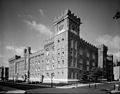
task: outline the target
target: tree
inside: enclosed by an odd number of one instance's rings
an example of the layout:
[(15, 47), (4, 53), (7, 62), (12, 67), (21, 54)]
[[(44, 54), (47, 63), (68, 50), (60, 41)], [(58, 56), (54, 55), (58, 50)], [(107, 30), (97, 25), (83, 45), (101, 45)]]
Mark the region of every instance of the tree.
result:
[(120, 18), (120, 11), (117, 11), (114, 17), (112, 18), (115, 19), (116, 19), (116, 20)]
[(102, 78), (102, 77), (104, 74), (104, 72), (102, 68), (98, 67), (99, 68), (96, 67), (92, 69), (91, 68), (91, 72), (90, 70), (88, 77), (90, 77), (88, 78), (95, 82), (99, 79), (97, 78)]
[(83, 70), (79, 72), (79, 80), (82, 81), (88, 81), (88, 74), (90, 73), (85, 70)]

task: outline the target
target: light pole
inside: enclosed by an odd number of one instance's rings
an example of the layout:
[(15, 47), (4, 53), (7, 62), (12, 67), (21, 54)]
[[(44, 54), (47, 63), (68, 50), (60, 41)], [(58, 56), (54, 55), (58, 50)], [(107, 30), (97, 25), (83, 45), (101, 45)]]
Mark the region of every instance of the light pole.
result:
[(51, 73), (51, 89), (53, 86), (53, 79), (54, 73)]

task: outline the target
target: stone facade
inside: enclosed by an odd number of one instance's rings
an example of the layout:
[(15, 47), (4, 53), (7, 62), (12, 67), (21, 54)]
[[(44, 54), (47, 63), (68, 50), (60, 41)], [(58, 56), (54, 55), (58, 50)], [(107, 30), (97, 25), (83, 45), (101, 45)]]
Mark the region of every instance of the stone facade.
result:
[[(44, 49), (42, 50), (34, 53), (30, 53), (30, 48), (26, 49), (24, 52), (24, 57), (20, 58), (17, 60), (14, 58), (13, 58), (9, 60), (10, 68), (10, 78), (13, 79), (13, 77), (16, 77), (16, 74), (23, 75), (23, 80), (25, 80), (29, 82), (36, 81), (49, 83), (52, 81), (55, 83), (68, 83), (73, 81), (77, 81), (79, 76), (78, 76), (82, 70), (85, 70), (90, 71), (93, 67), (97, 67), (98, 65), (98, 48), (87, 42), (81, 38), (80, 37), (80, 26), (81, 22), (80, 18), (74, 15), (70, 10), (65, 10), (61, 15), (61, 16), (55, 18), (54, 21), (55, 36), (46, 41), (45, 40)], [(17, 62), (21, 62), (21, 64), (19, 63)], [(20, 78), (19, 75), (18, 78)], [(24, 78), (28, 77), (27, 78), (27, 79)]]
[(8, 80), (9, 74), (9, 68), (7, 67), (2, 66), (1, 68), (0, 66), (0, 80)]
[(113, 76), (113, 55), (109, 55), (107, 54), (108, 48), (108, 47), (103, 44), (101, 45), (99, 45), (98, 48), (98, 67), (102, 68), (103, 69), (105, 73), (104, 73), (103, 77), (109, 81), (112, 81), (114, 77)]

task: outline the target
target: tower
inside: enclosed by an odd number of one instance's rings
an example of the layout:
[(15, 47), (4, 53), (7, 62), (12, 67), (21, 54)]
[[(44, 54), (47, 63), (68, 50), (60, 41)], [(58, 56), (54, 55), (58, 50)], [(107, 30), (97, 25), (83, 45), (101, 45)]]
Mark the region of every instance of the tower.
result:
[[(80, 18), (79, 18), (72, 13), (71, 12), (70, 10), (65, 10), (60, 16), (55, 18), (54, 21), (54, 27), (56, 35), (54, 40), (55, 48), (56, 59), (55, 57), (56, 64), (55, 67), (56, 65), (56, 72), (60, 73), (62, 73), (62, 77), (63, 81), (67, 81), (66, 82), (70, 81), (69, 78), (69, 70), (72, 70), (68, 67), (70, 67), (71, 60), (75, 60), (73, 61), (77, 63), (77, 51), (78, 45), (77, 45), (79, 37), (79, 27), (81, 23)], [(75, 55), (76, 56), (72, 57), (74, 59), (71, 59), (71, 48), (74, 56)], [(59, 75), (57, 75), (56, 79), (59, 79)], [(74, 64), (74, 63), (72, 64), (76, 66), (78, 64)], [(56, 74), (58, 73), (54, 73)]]
[(27, 75), (27, 82), (29, 82), (30, 74), (30, 57), (29, 59), (31, 52), (31, 47), (26, 48), (28, 49), (24, 49), (24, 53), (25, 65), (24, 70), (25, 68), (25, 79), (26, 77)]
[(107, 55), (108, 47), (103, 44), (101, 45), (99, 45), (98, 48), (98, 67), (104, 68), (103, 69), (105, 73), (103, 76), (105, 77), (103, 78), (107, 78), (107, 66), (108, 68), (107, 63)]

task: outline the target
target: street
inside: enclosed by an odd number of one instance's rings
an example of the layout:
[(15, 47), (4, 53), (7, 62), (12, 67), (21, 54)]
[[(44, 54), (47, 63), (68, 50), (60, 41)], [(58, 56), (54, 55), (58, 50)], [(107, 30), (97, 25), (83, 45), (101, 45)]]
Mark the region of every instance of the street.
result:
[(11, 85), (12, 86), (8, 85), (10, 86), (0, 85), (0, 90), (3, 91), (7, 92), (13, 90), (11, 91), (16, 91), (17, 93), (17, 91), (21, 92), (18, 90), (24, 90), (27, 94), (32, 93), (72, 93), (87, 94), (107, 94), (108, 91), (113, 90), (114, 86), (115, 83), (119, 83), (118, 82), (114, 82), (112, 83), (106, 83), (102, 84), (104, 83), (100, 84), (97, 84), (96, 88), (95, 85), (91, 85), (89, 88), (89, 86), (85, 86), (74, 88), (54, 88), (56, 87), (52, 88), (48, 87), (43, 87), (39, 85), (38, 86), (36, 85), (31, 85), (33, 84), (27, 85), (23, 84), (19, 84), (19, 86), (17, 85), (13, 85), (15, 86)]

